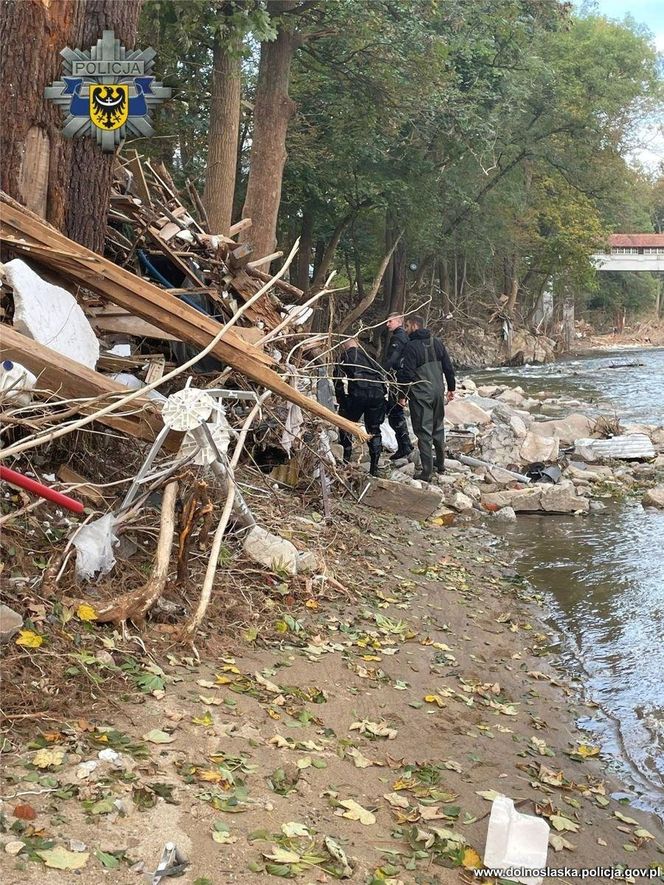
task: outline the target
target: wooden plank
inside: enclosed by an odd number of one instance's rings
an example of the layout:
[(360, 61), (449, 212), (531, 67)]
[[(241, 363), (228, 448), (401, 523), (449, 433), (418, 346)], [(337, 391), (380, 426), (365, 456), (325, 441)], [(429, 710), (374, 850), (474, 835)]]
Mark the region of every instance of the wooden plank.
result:
[(104, 332), (110, 332), (138, 338), (152, 338), (163, 341), (180, 341), (181, 339), (165, 332), (157, 326), (118, 308), (97, 313), (95, 309), (88, 311), (90, 320), (95, 329)]
[(426, 489), (419, 489), (408, 484), (393, 482), (382, 479), (371, 479), (369, 491), (363, 497), (362, 502), (373, 508), (383, 510), (416, 520), (424, 520), (430, 517), (438, 508), (442, 499), (439, 493)]
[(135, 149), (125, 164), (133, 176), (133, 181), (136, 192), (142, 201), (148, 208), (152, 208), (152, 203), (150, 194), (138, 153)]
[(103, 494), (93, 486), (89, 484), (89, 480), (71, 468), (67, 465), (63, 464), (59, 468), (57, 472), (57, 477), (64, 483), (70, 484), (75, 483), (77, 487), (74, 492), (75, 496), (86, 498), (96, 505), (106, 506), (107, 502)]
[(164, 374), (166, 365), (165, 357), (162, 355), (151, 360), (145, 375), (145, 383), (149, 385), (161, 378)]
[[(0, 190), (0, 241), (10, 244), (14, 253), (31, 255), (30, 246), (35, 243), (41, 246), (37, 260), (41, 264), (67, 274), (69, 278), (169, 333), (204, 348), (218, 333), (220, 326), (215, 320), (173, 297), (158, 287), (73, 242)], [(271, 368), (276, 364), (271, 357), (243, 341), (231, 330), (212, 348), (211, 353), (253, 381), (320, 418), (365, 440), (368, 435), (355, 423), (343, 418), (294, 388)], [(59, 257), (49, 254), (51, 248), (65, 254)]]
[[(37, 376), (37, 385), (39, 389), (51, 391), (66, 399), (79, 398), (92, 398), (116, 394), (125, 395), (129, 393), (129, 389), (73, 360), (21, 334), (11, 327), (3, 326), (0, 335), (0, 360), (9, 359), (24, 366)], [(139, 397), (131, 403), (132, 415), (110, 415), (100, 418), (101, 422), (121, 431), (142, 439), (152, 441), (163, 426), (160, 414), (154, 403), (144, 397)], [(90, 406), (81, 403), (81, 414), (90, 414), (100, 408), (98, 404)], [(109, 403), (105, 398), (104, 405)]]
[(272, 261), (277, 259), (283, 256), (283, 251), (277, 251), (272, 253), (254, 261), (248, 262), (246, 266), (249, 269), (255, 269), (266, 264), (270, 264)]
[(252, 225), (252, 218), (244, 218), (232, 225), (229, 229), (229, 236), (234, 236), (243, 231), (249, 229)]

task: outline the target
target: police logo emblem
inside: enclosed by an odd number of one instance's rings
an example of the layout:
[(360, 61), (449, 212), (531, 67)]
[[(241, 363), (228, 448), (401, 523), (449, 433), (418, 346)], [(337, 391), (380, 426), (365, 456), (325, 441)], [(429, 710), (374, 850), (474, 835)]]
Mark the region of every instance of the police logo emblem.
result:
[(113, 131), (124, 125), (128, 118), (129, 102), (128, 95), (129, 87), (125, 84), (114, 84), (110, 85), (92, 84), (89, 88), (89, 108), (90, 118), (93, 124), (104, 131)]
[(111, 30), (107, 30), (92, 49), (84, 51), (66, 47), (61, 53), (64, 60), (62, 80), (56, 81), (46, 88), (45, 97), (59, 106), (67, 113), (62, 133), (68, 138), (93, 136), (104, 152), (113, 153), (128, 134), (145, 137), (153, 134), (150, 116), (152, 110), (171, 96), (171, 90), (156, 81), (152, 73), (155, 55), (153, 49), (127, 51)]

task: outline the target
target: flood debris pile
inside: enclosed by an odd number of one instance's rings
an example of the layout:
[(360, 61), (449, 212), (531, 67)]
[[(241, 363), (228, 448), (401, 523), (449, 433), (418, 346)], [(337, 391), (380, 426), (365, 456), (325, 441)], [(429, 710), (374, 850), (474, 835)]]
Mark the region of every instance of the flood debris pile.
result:
[[(521, 387), (493, 384), (479, 386), (467, 378), (457, 390), (457, 398), (446, 406), (447, 450), (446, 473), (438, 476), (434, 484), (425, 485), (426, 493), (438, 495), (438, 505), (431, 514), (433, 521), (446, 526), (458, 518), (489, 517), (497, 521), (513, 521), (518, 513), (583, 514), (604, 508), (603, 499), (631, 493), (642, 495), (644, 506), (662, 507), (664, 468), (664, 428), (654, 426), (621, 424), (615, 417), (597, 415), (595, 408), (580, 401), (561, 398), (545, 390), (529, 397)], [(422, 482), (412, 479), (413, 465), (404, 465), (390, 473), (389, 479), (422, 490)]]
[[(364, 440), (365, 432), (330, 409), (319, 392), (328, 370), (325, 359), (304, 354), (298, 329), (310, 312), (300, 291), (282, 279), (296, 250), (273, 276), (266, 272), (281, 253), (257, 257), (233, 238), (252, 224), (245, 218), (223, 238), (207, 231), (204, 211), (192, 187), (187, 208), (164, 167), (142, 164), (137, 155), (117, 167), (110, 209), (106, 257), (75, 244), (4, 193), (0, 195), (1, 278), (0, 381), (2, 499), (3, 557), (9, 589), (1, 616), (2, 641), (25, 646), (43, 641), (38, 625), (45, 619), (71, 617), (84, 605), (82, 623), (142, 623), (152, 614), (177, 638), (191, 640), (202, 625), (219, 584), (219, 568), (224, 565), (224, 580), (242, 588), (275, 583), (274, 575), (328, 577), (322, 560), (281, 525), (286, 508), (274, 491), (297, 485), (303, 510), (311, 495), (327, 514), (330, 483), (338, 481), (333, 446), (340, 427)], [(15, 680), (30, 696), (30, 664)], [(225, 605), (237, 606), (237, 593)]]

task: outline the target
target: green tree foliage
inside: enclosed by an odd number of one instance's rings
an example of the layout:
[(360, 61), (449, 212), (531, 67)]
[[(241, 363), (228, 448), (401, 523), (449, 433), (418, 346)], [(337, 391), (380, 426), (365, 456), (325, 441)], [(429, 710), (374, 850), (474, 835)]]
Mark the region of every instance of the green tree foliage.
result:
[[(346, 313), (360, 300), (398, 231), (405, 231), (385, 278), (399, 279), (419, 298), (431, 295), (433, 312), (450, 310), (455, 318), (480, 321), (502, 309), (527, 322), (540, 291), (553, 278), (556, 289), (578, 293), (580, 303), (599, 306), (621, 297), (631, 311), (650, 307), (652, 285), (645, 279), (617, 282), (593, 273), (588, 257), (605, 244), (609, 232), (663, 229), (662, 186), (626, 162), (642, 122), (662, 98), (661, 64), (649, 35), (631, 21), (615, 22), (591, 10), (580, 15), (558, 0), (356, 0), (319, 3), (302, 0), (296, 8), (302, 38), (293, 63), (288, 93), (298, 106), (289, 126), (278, 235), (283, 248), (301, 235), (304, 250), (295, 272), (302, 285), (312, 271), (334, 265), (349, 288)], [(190, 175), (205, 168), (210, 47), (220, 8), (229, 4), (146, 0), (146, 36), (159, 50), (162, 67), (175, 79), (182, 101), (174, 104), (163, 124), (178, 139), (169, 160)], [(244, 46), (247, 98), (256, 73), (257, 45), (275, 34), (266, 2), (233, 3), (232, 27), (224, 38)], [(251, 120), (248, 106), (236, 187), (241, 198), (249, 156)], [(371, 307), (376, 314), (388, 308), (388, 285), (384, 299)]]

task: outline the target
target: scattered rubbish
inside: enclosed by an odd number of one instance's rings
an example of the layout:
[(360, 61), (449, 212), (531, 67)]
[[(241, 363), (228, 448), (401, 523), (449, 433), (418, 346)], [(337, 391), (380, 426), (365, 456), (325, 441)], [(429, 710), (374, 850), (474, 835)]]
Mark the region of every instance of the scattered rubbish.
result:
[(112, 513), (108, 513), (93, 522), (81, 527), (76, 534), (72, 542), (77, 551), (76, 562), (76, 574), (79, 579), (88, 580), (105, 575), (112, 569), (116, 562), (113, 548), (118, 539), (115, 533), (116, 518)]
[(576, 440), (574, 454), (586, 461), (592, 462), (606, 460), (647, 460), (655, 457), (656, 452), (650, 437), (642, 433), (633, 433), (606, 439), (599, 439), (585, 438)]
[[(540, 870), (547, 866), (549, 826), (545, 820), (531, 815), (526, 815), (516, 811), (513, 800), (499, 794), (493, 801), (487, 834), (484, 856), (484, 865), (491, 868)], [(544, 877), (513, 876), (509, 878), (524, 885), (542, 885)]]
[(160, 885), (163, 878), (180, 876), (186, 869), (189, 863), (185, 855), (180, 851), (175, 843), (167, 842), (164, 847), (159, 863), (154, 873), (146, 874), (151, 885)]
[(50, 501), (75, 513), (82, 513), (84, 509), (84, 505), (68, 496), (50, 488), (35, 480), (9, 468), (0, 465), (0, 480), (4, 481), (37, 495), (42, 498)]
[(559, 482), (562, 476), (562, 469), (557, 465), (547, 465), (543, 463), (535, 463), (529, 465), (524, 474), (533, 482), (556, 484)]
[(0, 605), (0, 644), (6, 643), (20, 630), (23, 625), (23, 617), (4, 603)]
[(28, 405), (32, 399), (31, 391), (37, 382), (37, 377), (23, 366), (6, 358), (0, 365), (0, 394), (4, 400), (20, 406)]

